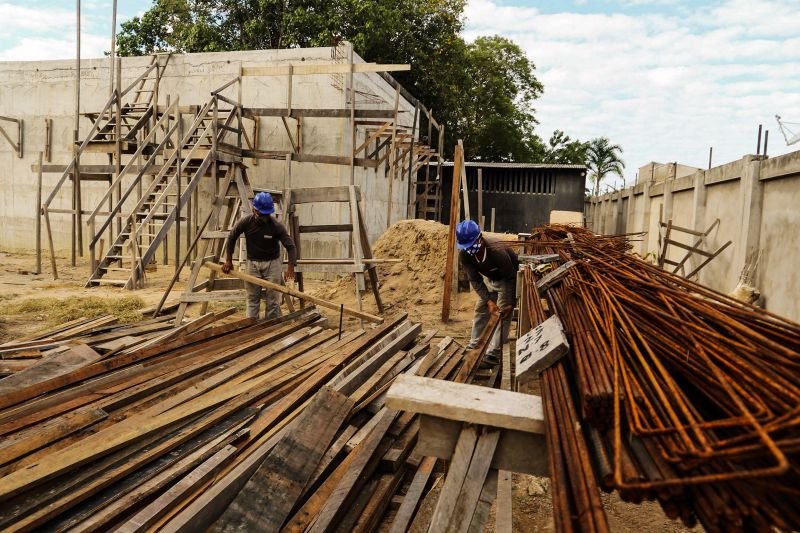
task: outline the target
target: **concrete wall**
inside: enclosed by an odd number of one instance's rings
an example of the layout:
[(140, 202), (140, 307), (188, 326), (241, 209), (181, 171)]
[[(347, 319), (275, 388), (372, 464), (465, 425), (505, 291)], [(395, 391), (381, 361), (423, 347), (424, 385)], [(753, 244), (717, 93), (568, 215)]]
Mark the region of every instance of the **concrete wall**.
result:
[[(739, 160), (707, 170), (698, 170), (692, 175), (660, 182), (646, 181), (621, 191), (591, 198), (586, 204), (587, 222), (598, 233), (648, 232), (634, 250), (643, 256), (658, 256), (659, 212), (663, 208), (663, 220), (672, 219), (674, 225), (704, 231), (718, 218), (721, 222), (708, 237), (704, 249), (714, 251), (729, 240), (733, 243), (699, 273), (699, 282), (726, 294), (734, 289), (748, 258), (760, 252), (761, 256), (755, 278), (755, 285), (762, 293), (762, 302), (766, 309), (800, 322), (800, 277), (796, 274), (800, 256), (800, 150), (779, 157), (771, 158), (749, 155)], [(677, 249), (670, 253), (670, 259), (680, 260), (683, 254)], [(675, 239), (689, 244), (689, 238)], [(697, 266), (700, 262), (695, 258), (690, 264)]]
[[(34, 245), (36, 175), (31, 168), (45, 144), (45, 118), (53, 118), (51, 164), (69, 164), (71, 156), (75, 106), (75, 78), (74, 61), (42, 61), (38, 62), (0, 62), (0, 115), (24, 119), (25, 155), (19, 159), (5, 140), (0, 139), (0, 249), (32, 249)], [(211, 92), (238, 75), (239, 68), (288, 64), (330, 63), (333, 57), (349, 57), (346, 45), (336, 53), (330, 48), (297, 49), (175, 55), (171, 57), (159, 88), (159, 103), (166, 104), (168, 94), (172, 102), (179, 97), (181, 106), (205, 104)], [(245, 160), (252, 186), (277, 189), (350, 184), (350, 166), (263, 160), (254, 166), (252, 160)], [(346, 108), (348, 95), (347, 75), (295, 75), (292, 90), (292, 105), (296, 108)], [(303, 154), (349, 156), (353, 147), (349, 119), (303, 118), (302, 139)], [(386, 228), (388, 182), (383, 169), (355, 168), (355, 181), (364, 195), (369, 238), (374, 241)], [(109, 98), (109, 61), (105, 59), (82, 60), (80, 112), (99, 112)], [(287, 76), (246, 76), (243, 81), (242, 100), (246, 107), (285, 107), (287, 103)], [(355, 74), (356, 107), (360, 109), (393, 109), (395, 90), (376, 74)], [(259, 149), (292, 150), (280, 118), (260, 117)], [(301, 224), (344, 223), (348, 216), (343, 204), (322, 204), (300, 210)], [(342, 234), (326, 234), (318, 236), (304, 236), (304, 256), (335, 256), (343, 249)], [(67, 253), (70, 247), (70, 216), (52, 214), (56, 252)], [(150, 61), (149, 57), (122, 58), (122, 88), (126, 87), (143, 72)], [(393, 222), (406, 216), (408, 189), (406, 180), (393, 184)], [(83, 209), (94, 209), (108, 182), (83, 182)], [(411, 125), (414, 106), (401, 97), (399, 123)], [(54, 208), (71, 208), (71, 188), (68, 182), (53, 204)], [(201, 187), (201, 217), (210, 202), (213, 184), (209, 177)], [(85, 154), (81, 164), (108, 164), (107, 154)], [(44, 174), (44, 196), (50, 193), (60, 174)], [(81, 124), (81, 140), (88, 132), (92, 123), (83, 117)], [(364, 140), (365, 132), (359, 127), (356, 145)]]

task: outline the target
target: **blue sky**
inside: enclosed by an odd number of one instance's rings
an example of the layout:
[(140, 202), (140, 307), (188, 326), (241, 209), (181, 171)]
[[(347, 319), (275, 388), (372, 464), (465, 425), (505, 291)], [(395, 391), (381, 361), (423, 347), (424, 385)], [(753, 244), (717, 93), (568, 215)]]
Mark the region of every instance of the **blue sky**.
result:
[[(754, 153), (758, 123), (770, 130), (769, 155), (778, 155), (790, 151), (779, 132), (773, 115), (779, 114), (789, 121), (800, 122), (800, 0), (723, 0), (701, 1), (675, 0), (545, 0), (467, 0), (465, 37), (469, 40), (488, 33), (507, 36), (522, 46), (537, 67), (536, 73), (546, 90), (535, 106), (540, 124), (537, 131), (546, 140), (555, 128), (582, 140), (604, 135), (623, 147), (627, 182), (635, 180), (637, 169), (651, 161), (674, 161), (705, 168), (710, 145), (714, 147), (714, 165)], [(0, 0), (0, 61), (74, 58), (75, 2), (62, 0)], [(99, 58), (110, 46), (111, 0), (83, 0), (82, 5), (82, 56)], [(142, 12), (151, 5), (151, 0), (118, 0), (118, 22)]]

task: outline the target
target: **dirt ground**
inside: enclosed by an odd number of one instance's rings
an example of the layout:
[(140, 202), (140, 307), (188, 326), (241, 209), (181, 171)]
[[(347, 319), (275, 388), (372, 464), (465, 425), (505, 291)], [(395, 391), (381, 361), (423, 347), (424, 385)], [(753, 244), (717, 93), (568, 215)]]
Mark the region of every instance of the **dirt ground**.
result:
[[(122, 320), (135, 320), (141, 316), (141, 310), (156, 304), (163, 295), (163, 290), (173, 273), (173, 267), (159, 265), (156, 271), (147, 273), (147, 288), (133, 292), (113, 287), (83, 288), (88, 274), (88, 259), (79, 260), (77, 267), (69, 266), (69, 258), (58, 257), (59, 280), (53, 280), (47, 256), (43, 258), (43, 274), (33, 274), (35, 259), (34, 254), (15, 251), (0, 251), (0, 342), (28, 335), (61, 322), (84, 316), (111, 313), (119, 315)], [(445, 258), (441, 251), (444, 225), (423, 221), (404, 221), (393, 226), (374, 246), (375, 256), (401, 258), (403, 263), (379, 267), (380, 290), (388, 314), (405, 311), (413, 321), (422, 322), (425, 330), (437, 329), (437, 337), (448, 335), (464, 343), (469, 338), (475, 294), (467, 292), (459, 292), (452, 301), (450, 321), (446, 324), (440, 321), (442, 282)], [(548, 479), (514, 474), (513, 519), (515, 531), (553, 531)], [(649, 502), (639, 505), (622, 502), (616, 494), (602, 495), (612, 532), (667, 532), (686, 531), (679, 522), (668, 519), (661, 511), (657, 503)], [(355, 287), (352, 278), (329, 282), (307, 279), (306, 290), (339, 303), (356, 307)], [(364, 309), (371, 312), (378, 311), (369, 290), (364, 296)], [(176, 300), (184, 284), (178, 282), (169, 300)], [(327, 313), (332, 326), (338, 324), (337, 313)], [(357, 320), (346, 320), (346, 328), (355, 327)], [(214, 308), (220, 311), (231, 304), (217, 304)], [(244, 302), (235, 306), (243, 312)], [(422, 512), (432, 512), (423, 506)]]

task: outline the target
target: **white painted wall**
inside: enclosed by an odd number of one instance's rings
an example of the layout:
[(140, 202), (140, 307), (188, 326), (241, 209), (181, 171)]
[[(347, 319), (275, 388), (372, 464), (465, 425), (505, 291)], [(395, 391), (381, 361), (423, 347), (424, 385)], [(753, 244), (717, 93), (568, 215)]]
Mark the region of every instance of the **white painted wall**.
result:
[[(796, 274), (800, 259), (800, 150), (779, 157), (767, 158), (749, 155), (739, 160), (707, 170), (698, 170), (692, 175), (664, 182), (643, 182), (619, 192), (592, 198), (586, 205), (587, 219), (597, 233), (613, 233), (612, 217), (616, 210), (617, 202), (627, 199), (624, 205), (621, 232), (648, 231), (636, 251), (642, 255), (649, 253), (658, 255), (658, 223), (660, 206), (666, 206), (664, 220), (671, 218), (676, 225), (704, 231), (719, 217), (720, 223), (707, 239), (704, 249), (715, 250), (730, 240), (733, 244), (700, 271), (699, 282), (723, 293), (733, 291), (748, 255), (760, 250), (762, 254), (756, 274), (755, 285), (761, 291), (766, 309), (800, 322), (800, 277)], [(669, 258), (680, 259), (681, 253), (676, 249)]]
[[(36, 175), (31, 168), (45, 144), (45, 117), (53, 120), (51, 164), (68, 164), (71, 160), (75, 80), (74, 61), (0, 62), (0, 115), (24, 119), (25, 155), (20, 160), (9, 144), (0, 139), (0, 249), (34, 249)], [(332, 48), (312, 48), (176, 55), (171, 57), (159, 89), (159, 102), (165, 105), (167, 97), (180, 99), (180, 105), (201, 105), (209, 99), (210, 92), (238, 75), (239, 68), (288, 64), (331, 63), (333, 54)], [(292, 162), (289, 168), (284, 161), (262, 161), (256, 166), (245, 159), (252, 185), (273, 188), (349, 185), (350, 171), (348, 166)], [(347, 75), (311, 75), (294, 77), (292, 100), (294, 108), (345, 108), (347, 104)], [(352, 144), (348, 119), (303, 119), (303, 153), (349, 156)], [(386, 228), (388, 184), (383, 167), (376, 170), (356, 167), (355, 182), (364, 194), (369, 237), (373, 242)], [(81, 70), (81, 112), (99, 112), (109, 97), (109, 59), (84, 59)], [(287, 102), (287, 76), (249, 76), (244, 78), (242, 96), (245, 107), (285, 107)], [(393, 109), (395, 90), (376, 74), (355, 74), (357, 109)], [(261, 117), (258, 148), (276, 150), (291, 149), (280, 118)], [(301, 224), (344, 223), (347, 216), (342, 205), (324, 204), (300, 210)], [(309, 237), (303, 253), (307, 256), (334, 256), (343, 250), (342, 235), (331, 234), (327, 236)], [(60, 253), (68, 252), (70, 245), (70, 216), (52, 214), (55, 246)], [(144, 72), (150, 57), (122, 58), (122, 88)], [(408, 179), (393, 185), (393, 221), (405, 218), (408, 199)], [(82, 182), (84, 209), (93, 209), (108, 185), (104, 183)], [(51, 206), (58, 208), (71, 208), (71, 188), (67, 184)], [(411, 125), (413, 106), (401, 97), (399, 123)], [(213, 185), (209, 178), (202, 188), (201, 217), (209, 203)], [(85, 154), (81, 164), (108, 164), (106, 154)], [(59, 174), (44, 174), (43, 197), (51, 191)], [(81, 123), (81, 140), (92, 126), (85, 117)], [(360, 127), (356, 143), (364, 141), (365, 132)], [(364, 61), (356, 55), (355, 62)]]

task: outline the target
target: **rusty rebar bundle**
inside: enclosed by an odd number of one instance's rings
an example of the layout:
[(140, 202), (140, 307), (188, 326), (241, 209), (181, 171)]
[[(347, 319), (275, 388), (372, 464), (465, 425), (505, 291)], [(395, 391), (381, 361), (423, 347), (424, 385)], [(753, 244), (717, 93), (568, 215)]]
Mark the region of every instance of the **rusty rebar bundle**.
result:
[[(790, 529), (800, 528), (800, 460), (800, 325), (738, 301), (660, 269), (632, 255), (626, 236), (597, 236), (583, 229), (548, 226), (537, 229), (528, 248), (537, 253), (556, 253), (577, 263), (561, 284), (545, 292), (549, 311), (558, 313), (569, 334), (572, 350), (562, 369), (569, 369), (564, 378), (579, 407), (583, 431), (578, 435), (589, 447), (594, 467), (605, 490), (619, 490), (624, 499), (658, 498), (667, 515), (691, 526), (697, 519), (710, 531)], [(546, 318), (531, 269), (525, 269), (528, 305), (533, 323)], [(551, 382), (544, 386), (546, 403), (564, 401), (564, 397), (554, 397)], [(574, 494), (565, 499), (554, 493), (554, 506), (571, 506)], [(566, 472), (553, 471), (553, 478), (569, 479), (573, 465), (565, 464)], [(560, 439), (568, 421), (560, 417), (554, 421)]]

